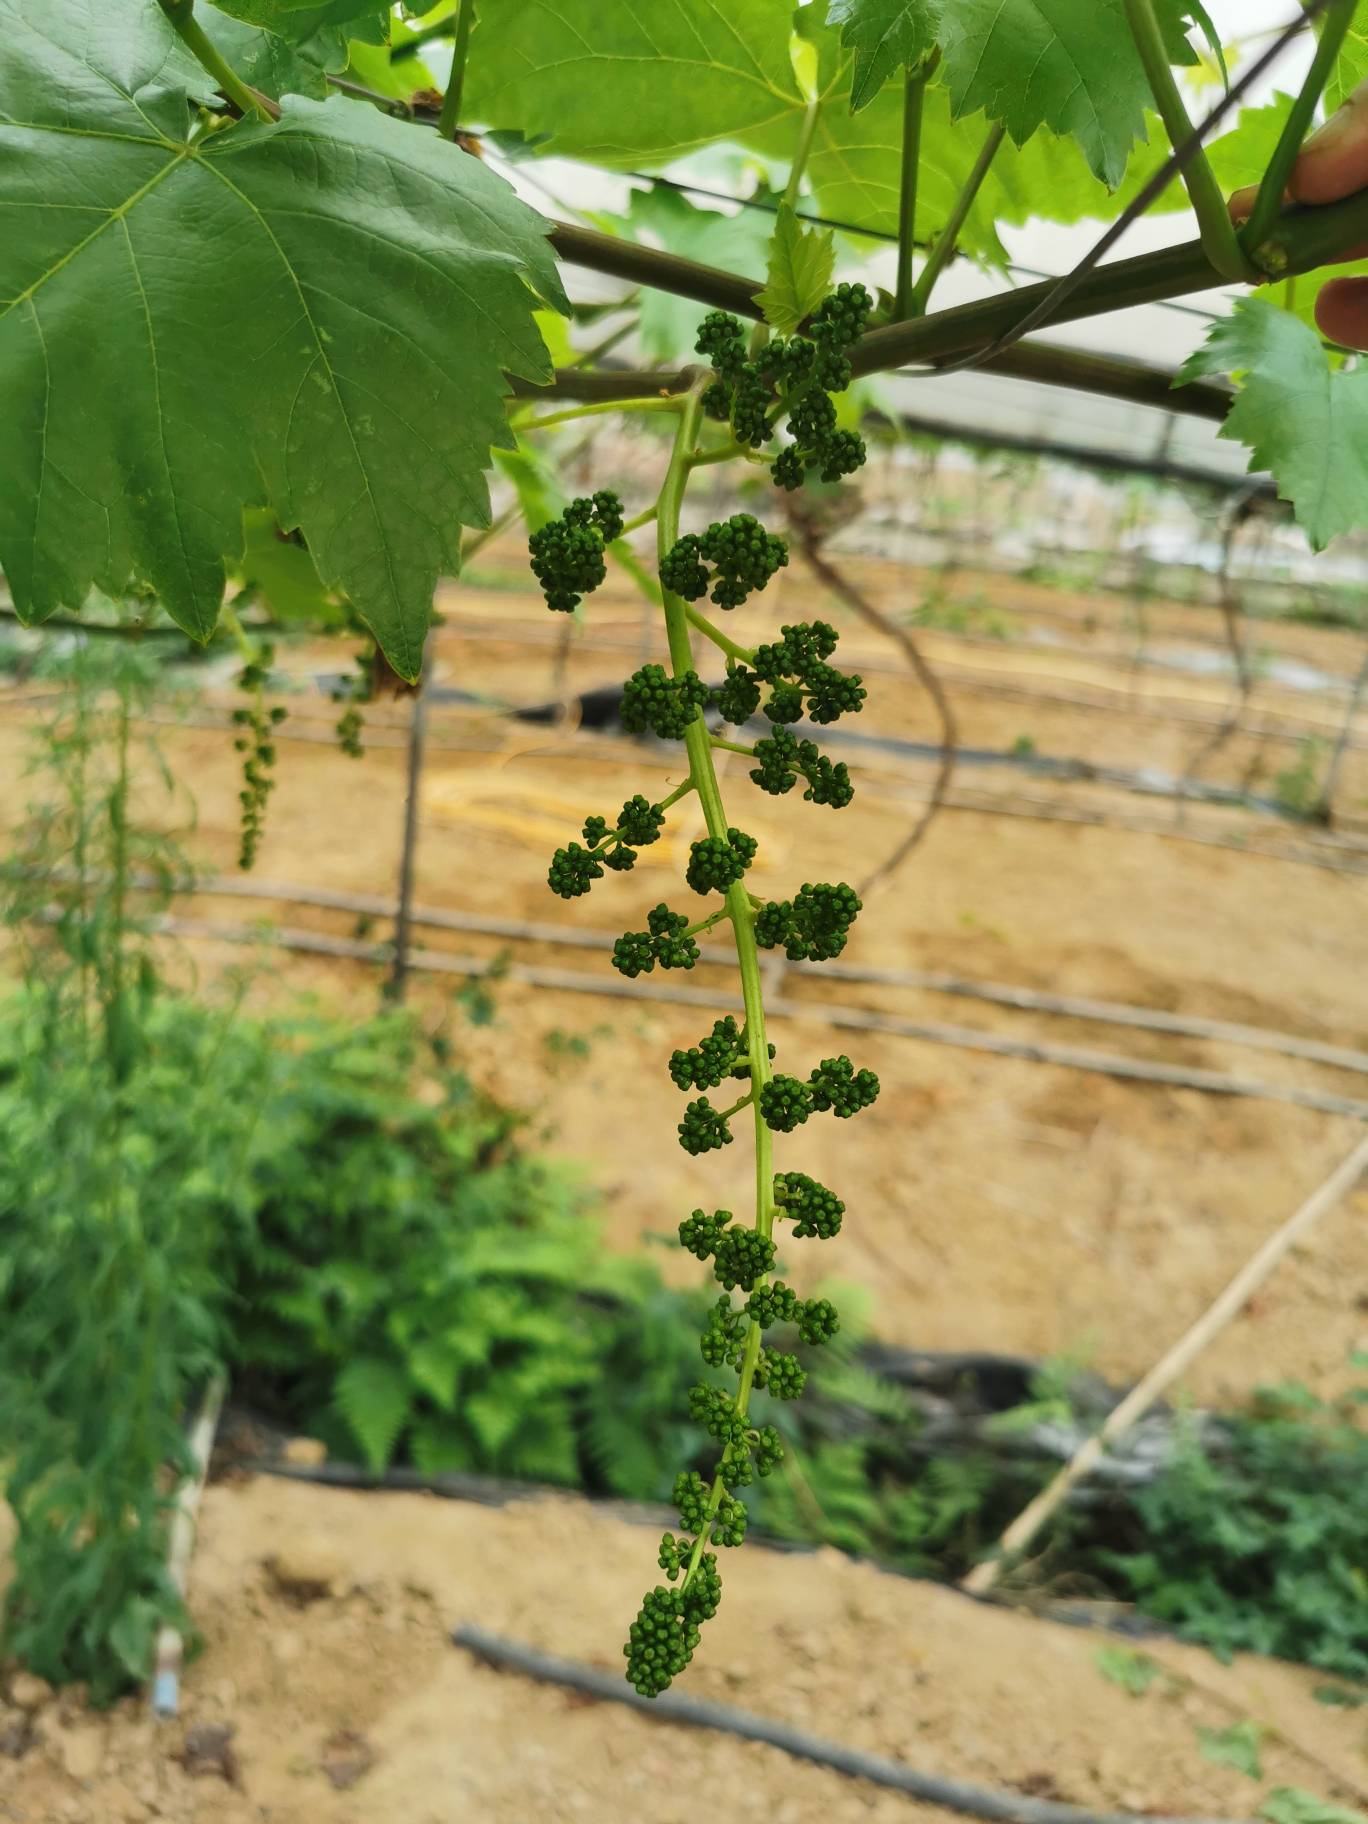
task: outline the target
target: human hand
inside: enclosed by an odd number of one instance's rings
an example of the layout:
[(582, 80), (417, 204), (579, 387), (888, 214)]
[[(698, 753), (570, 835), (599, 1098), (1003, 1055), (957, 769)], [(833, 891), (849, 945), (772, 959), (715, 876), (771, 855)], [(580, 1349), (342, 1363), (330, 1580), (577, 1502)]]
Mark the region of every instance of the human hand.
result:
[[(1288, 200), (1309, 205), (1328, 204), (1368, 187), (1368, 82), (1363, 83), (1343, 104), (1337, 112), (1308, 138), (1295, 165), (1288, 188)], [(1368, 350), (1368, 278), (1331, 279), (1320, 291), (1316, 303), (1316, 321), (1323, 335), (1342, 346)], [(1231, 200), (1231, 212), (1238, 223), (1248, 217), (1257, 192), (1252, 188), (1238, 192)], [(1360, 248), (1344, 257), (1361, 258), (1368, 249)]]

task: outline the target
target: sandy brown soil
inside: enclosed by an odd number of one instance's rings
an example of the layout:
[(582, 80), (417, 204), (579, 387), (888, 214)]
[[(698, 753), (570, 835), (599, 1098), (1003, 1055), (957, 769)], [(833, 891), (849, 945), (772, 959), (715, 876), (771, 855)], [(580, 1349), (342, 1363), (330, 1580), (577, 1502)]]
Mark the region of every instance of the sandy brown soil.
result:
[[(1135, 1377), (1355, 1142), (1357, 1122), (1266, 1101), (1233, 1101), (884, 1035), (832, 1034), (814, 1017), (777, 1022), (781, 1060), (800, 1068), (842, 1047), (881, 1073), (882, 1100), (855, 1125), (817, 1121), (781, 1142), (783, 1162), (832, 1182), (852, 1211), (838, 1242), (791, 1251), (800, 1287), (826, 1274), (867, 1288), (877, 1331), (907, 1346), (1079, 1354), (1113, 1378)], [(1213, 1016), (1363, 1046), (1368, 1016), (1362, 969), (1368, 878), (1154, 833), (960, 809), (944, 813), (908, 870), (866, 908), (846, 956), (853, 962), (926, 969)], [(505, 722), (482, 710), (440, 705), (432, 714), (417, 895), (426, 904), (610, 933), (640, 922), (643, 908), (679, 893), (678, 862), (694, 830), (687, 808), (631, 877), (610, 876), (587, 902), (559, 903), (544, 888), (545, 859), (586, 814), (671, 779), (671, 756), (619, 737)], [(669, 1234), (687, 1209), (743, 1195), (745, 1146), (695, 1162), (671, 1144), (682, 1101), (665, 1072), (665, 1054), (707, 1029), (709, 1013), (508, 984), (499, 991), (499, 1024), (467, 1041), (479, 1071), (533, 1108), (558, 1149), (584, 1162), (616, 1247)], [(1090, 599), (1091, 631), (1069, 630), (1097, 653), (1065, 661), (1024, 642), (1046, 607), (1075, 614), (1079, 603), (1002, 579), (961, 577), (955, 585), (1010, 602), (1021, 640), (972, 646), (949, 634), (926, 635), (933, 656), (1027, 689), (1106, 689), (1116, 700), (1108, 713), (978, 694), (952, 682), (965, 743), (1006, 748), (1026, 724), (1041, 751), (1180, 771), (1205, 731), (1164, 718), (1169, 708), (1218, 715), (1224, 687), (1183, 678), (1139, 676), (1128, 717), (1123, 603)], [(291, 730), (321, 739), (285, 743), (257, 874), (264, 880), (392, 894), (402, 814), (404, 705), (371, 714), (372, 752), (356, 763), (323, 740), (336, 711), (314, 690), (292, 698)], [(1195, 1368), (1188, 1387), (1202, 1400), (1233, 1401), (1270, 1378), (1339, 1387), (1349, 1351), (1368, 1340), (1368, 1197), (1338, 1209)], [(640, 608), (620, 586), (596, 596), (588, 630), (557, 674), (555, 639), (567, 628), (519, 589), (465, 587), (450, 595), (436, 662), (439, 682), (524, 704), (621, 677), (639, 661)], [(723, 756), (731, 815), (762, 840), (754, 881), (762, 889), (857, 875), (895, 845), (929, 780), (930, 767), (855, 766), (861, 796), (841, 816), (756, 793), (736, 756)], [(1364, 1077), (1236, 1047), (996, 1009), (923, 991), (845, 986), (809, 997), (1367, 1097)], [(193, 853), (208, 869), (232, 867), (237, 812), (235, 758), (222, 732), (163, 729), (163, 745), (199, 798)], [(1173, 806), (1092, 784), (1059, 784), (982, 771), (966, 778), (992, 805), (1170, 820)], [(930, 712), (878, 636), (850, 627), (849, 652), (871, 668), (863, 731), (930, 738)], [(351, 1011), (371, 1003), (373, 969), (296, 955), (272, 960), (256, 1000), (276, 1005), (285, 981)], [(352, 936), (354, 919), (270, 902), (194, 901), (195, 917), (257, 918)], [(1333, 630), (1275, 627), (1269, 641), (1342, 678), (1357, 666), (1357, 641)], [(1191, 810), (1188, 832), (1251, 845), (1315, 840), (1265, 817)], [(871, 561), (853, 567), (888, 612), (910, 609), (926, 579)], [(1333, 724), (1341, 700), (1260, 685), (1259, 712)], [(519, 943), (516, 958), (616, 982), (602, 952)], [(1195, 648), (1218, 638), (1211, 610), (1155, 605), (1169, 638)], [(831, 611), (795, 569), (783, 575), (783, 617)], [(498, 940), (428, 931), (424, 943), (491, 958)], [(451, 995), (451, 978), (417, 977), (414, 998), (434, 1013)], [(24, 718), (0, 726), (6, 777), (16, 780)], [(480, 574), (518, 584), (515, 552), (482, 553)], [(241, 952), (197, 943), (180, 954), (209, 973)], [(338, 666), (336, 648), (290, 652), (292, 670)], [(1344, 797), (1368, 796), (1368, 772), (1355, 755)], [(727, 971), (698, 970), (690, 981), (731, 993)], [(565, 1034), (589, 1036), (588, 1060), (564, 1055)], [(1211, 772), (1238, 777), (1244, 759), (1221, 755)], [(11, 783), (0, 809), (13, 816), (25, 787)], [(742, 638), (761, 630), (745, 610), (732, 621)]]
[[(680, 1729), (479, 1666), (447, 1642), (450, 1628), (465, 1620), (571, 1658), (618, 1668), (623, 1627), (650, 1575), (652, 1535), (568, 1498), (490, 1510), (415, 1496), (352, 1494), (263, 1479), (209, 1490), (191, 1591), (207, 1648), (187, 1675), (182, 1718), (155, 1724), (131, 1700), (106, 1719), (51, 1702), (31, 1713), (35, 1737), (19, 1760), (0, 1757), (0, 1818), (19, 1824), (508, 1824), (593, 1818), (608, 1824), (688, 1824), (706, 1810), (788, 1824), (898, 1824), (947, 1816), (896, 1794), (722, 1735)], [(736, 1555), (725, 1602), (687, 1676), (692, 1693), (790, 1722), (827, 1738), (973, 1783), (1104, 1808), (1248, 1818), (1269, 1789), (1288, 1784), (1360, 1804), (1368, 1793), (1361, 1714), (1314, 1701), (1315, 1674), (1252, 1658), (1223, 1669), (1202, 1652), (1165, 1642), (1146, 1644), (1166, 1674), (1138, 1699), (1101, 1676), (1096, 1656), (1118, 1638), (984, 1607), (943, 1588), (889, 1577), (828, 1552), (799, 1557), (750, 1547)], [(1266, 1728), (1261, 1783), (1201, 1756), (1198, 1729), (1223, 1729), (1248, 1716)], [(233, 1729), (228, 1760), (185, 1752), (223, 1725)], [(0, 1706), (0, 1728), (30, 1733), (16, 1706)]]

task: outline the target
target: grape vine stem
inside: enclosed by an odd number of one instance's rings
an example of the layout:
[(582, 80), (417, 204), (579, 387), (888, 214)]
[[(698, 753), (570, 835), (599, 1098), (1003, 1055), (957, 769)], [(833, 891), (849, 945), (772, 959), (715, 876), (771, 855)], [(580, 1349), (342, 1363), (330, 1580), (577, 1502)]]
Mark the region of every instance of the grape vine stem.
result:
[(1255, 203), (1239, 239), (1253, 258), (1281, 213), (1292, 170), (1314, 116), (1316, 105), (1323, 95), (1354, 16), (1355, 0), (1333, 0), (1327, 11), (1312, 64), (1302, 88), (1287, 119), (1257, 193)]
[[(741, 981), (754, 1118), (756, 1182), (755, 1230), (764, 1238), (771, 1238), (774, 1218), (772, 1134), (760, 1110), (760, 1094), (771, 1075), (759, 960), (750, 895), (742, 880), (727, 888), (724, 911), (731, 924)], [(702, 393), (708, 379), (696, 378), (684, 400), (658, 508), (658, 551), (662, 561), (679, 537), (681, 507), (690, 472), (690, 458), (702, 424)], [(711, 738), (701, 714), (689, 725), (685, 739), (691, 774), (710, 837), (726, 841), (729, 826), (714, 765)], [(672, 672), (677, 678), (693, 670), (688, 604), (668, 590), (664, 592), (664, 617)], [(737, 1412), (746, 1415), (761, 1347), (761, 1327), (752, 1319), (746, 1333), (736, 1400)], [(705, 1521), (695, 1539), (681, 1588), (694, 1576), (708, 1543), (725, 1487), (719, 1470), (711, 1488)]]
[(458, 129), (471, 30), (474, 22), (475, 0), (460, 0), (456, 24), (452, 65), (440, 113), (438, 132), (443, 139), (454, 140)]
[(913, 271), (921, 144), (927, 71), (924, 66), (906, 73), (905, 78), (897, 269), (893, 313), (895, 321), (909, 316), (913, 288)]
[[(1199, 225), (1201, 243), (1213, 267), (1229, 282), (1256, 281), (1259, 275), (1236, 236), (1226, 202), (1201, 143), (1196, 144), (1181, 175)], [(1151, 0), (1124, 0), (1127, 22), (1147, 75), (1155, 103), (1173, 147), (1185, 146), (1194, 139), (1194, 129), (1170, 65), (1168, 50)]]
[(245, 116), (254, 115), (267, 120), (278, 118), (279, 108), (241, 79), (220, 53), (194, 17), (194, 0), (160, 0), (162, 10), (174, 30), (186, 47), (215, 82), (221, 91)]

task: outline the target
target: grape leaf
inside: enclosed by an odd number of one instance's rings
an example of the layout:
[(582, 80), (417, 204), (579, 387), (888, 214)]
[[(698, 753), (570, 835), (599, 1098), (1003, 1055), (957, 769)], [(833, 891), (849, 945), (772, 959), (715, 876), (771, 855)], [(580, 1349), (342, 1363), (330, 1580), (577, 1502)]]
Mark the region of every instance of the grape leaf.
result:
[(899, 68), (915, 66), (934, 48), (941, 23), (939, 0), (830, 0), (826, 23), (843, 26), (841, 43), (855, 52), (850, 108), (856, 112), (868, 103)]
[(537, 298), (564, 304), (543, 221), (479, 161), (355, 102), (288, 99), (279, 123), (244, 121), (195, 137), (165, 15), (137, 0), (0, 0), (0, 201), (9, 228), (0, 248), (0, 556), (19, 614), (28, 621), (80, 605), (93, 585), (118, 597), (134, 576), (152, 585), (177, 623), (202, 639), (215, 625), (228, 560), (241, 556), (243, 506), (270, 506), (286, 529), (302, 528), (324, 584), (349, 596), (402, 676), (416, 676), (438, 574), (458, 568), (461, 525), (487, 525), (490, 446), (508, 444), (505, 373), (545, 380), (550, 366), (532, 315)]
[(1312, 546), (1322, 550), (1337, 534), (1368, 523), (1368, 369), (1336, 371), (1314, 331), (1294, 316), (1253, 297), (1237, 303), (1231, 316), (1217, 323), (1180, 372), (1179, 383), (1207, 374), (1234, 374), (1240, 389), (1220, 434), (1245, 445), (1251, 453), (1250, 467), (1271, 470), (1282, 498), (1291, 502)]
[(269, 607), (274, 619), (331, 628), (344, 625), (344, 612), (336, 597), (323, 587), (309, 553), (302, 544), (282, 537), (273, 513), (267, 508), (248, 508), (244, 513), (244, 552), (234, 569), (238, 579)]
[(250, 85), (276, 99), (288, 92), (322, 100), (328, 93), (327, 74), (343, 71), (348, 65), (347, 33), (338, 26), (323, 26), (296, 43), (229, 15), (215, 7), (201, 5), (195, 14), (200, 25), (237, 74)]
[[(1324, 92), (1324, 101), (1327, 111), (1333, 112), (1340, 107), (1363, 81), (1368, 80), (1368, 10), (1358, 5)], [(1323, 13), (1317, 27), (1318, 32), (1325, 30), (1325, 18)]]
[(791, 0), (640, 0), (510, 0), (483, 10), (467, 73), (464, 104), (471, 120), (549, 136), (548, 151), (617, 166), (663, 162), (717, 140), (739, 138), (772, 122), (798, 116), (804, 104), (790, 62)]
[[(837, 30), (818, 24), (809, 8), (799, 27), (819, 48), (821, 107), (807, 169), (822, 215), (887, 234), (897, 233), (901, 167), (902, 99), (900, 91), (887, 88), (855, 116), (844, 104), (853, 53), (840, 45)], [(1111, 219), (1150, 178), (1167, 156), (1168, 141), (1156, 116), (1144, 117), (1149, 141), (1133, 150), (1122, 185), (1113, 193), (1089, 171), (1076, 141), (1041, 130), (1019, 148), (1009, 140), (1001, 146), (960, 238), (961, 250), (973, 257), (998, 265), (1006, 259), (997, 235), (997, 224), (1021, 225), (1033, 218), (1069, 222), (1086, 218)], [(937, 81), (927, 88), (924, 105), (917, 219), (918, 240), (932, 237), (943, 226), (977, 155), (988, 123), (953, 120), (947, 88)], [(1263, 108), (1243, 111), (1235, 128), (1213, 143), (1209, 154), (1219, 180), (1230, 189), (1258, 178), (1266, 167), (1290, 102), (1283, 97)], [(791, 152), (796, 125), (786, 124), (749, 137), (758, 149), (776, 157)], [(1180, 180), (1169, 184), (1151, 213), (1188, 207)]]
[(783, 336), (792, 333), (821, 302), (830, 287), (835, 257), (832, 232), (800, 225), (792, 207), (784, 202), (779, 208), (769, 256), (766, 287), (756, 297), (770, 326)]
[(388, 35), (388, 7), (378, 7), (375, 0), (215, 0), (221, 9), (250, 24), (264, 28), (296, 43), (309, 39), (322, 29), (345, 26), (349, 37), (371, 43), (384, 43)]
[[(353, 37), (348, 46), (349, 54), (347, 73), (352, 80), (375, 93), (408, 102), (417, 91), (429, 91), (439, 87), (430, 68), (418, 52), (392, 60), (387, 46), (358, 43)], [(406, 35), (396, 27), (393, 40), (396, 46), (403, 44)]]
[[(946, 73), (957, 117), (983, 109), (1021, 146), (1042, 127), (1077, 140), (1094, 175), (1113, 189), (1122, 180), (1133, 143), (1145, 135), (1145, 111), (1151, 99), (1148, 81), (1127, 25), (1122, 0), (959, 0), (946, 16), (942, 35)], [(1194, 60), (1184, 32), (1193, 7), (1182, 0), (1162, 0), (1161, 17), (1171, 54), (1177, 62)]]
[[(798, 30), (818, 48), (819, 111), (806, 170), (821, 214), (876, 232), (898, 233), (903, 108), (901, 90), (887, 87), (856, 114), (847, 105), (854, 55), (814, 6), (799, 15)], [(1033, 215), (1066, 221), (1114, 212), (1115, 205), (1105, 186), (1092, 176), (1074, 142), (1041, 132), (1020, 150), (1009, 142), (1002, 146), (961, 235), (960, 246), (966, 254), (1000, 266), (1006, 257), (996, 232), (995, 220), (1022, 221)], [(927, 88), (924, 105), (917, 211), (917, 238), (930, 238), (944, 225), (966, 181), (981, 144), (982, 134), (952, 119), (946, 86), (936, 83)], [(799, 131), (800, 108), (782, 122), (745, 135), (746, 142), (769, 157), (790, 157)]]

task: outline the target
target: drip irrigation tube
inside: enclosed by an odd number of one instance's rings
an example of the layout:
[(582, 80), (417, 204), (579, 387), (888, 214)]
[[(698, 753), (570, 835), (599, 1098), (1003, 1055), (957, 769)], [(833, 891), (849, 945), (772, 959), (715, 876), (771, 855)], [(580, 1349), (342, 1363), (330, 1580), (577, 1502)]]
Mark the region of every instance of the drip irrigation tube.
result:
[[(1213, 1094), (1286, 1103), (1318, 1112), (1368, 1121), (1368, 1101), (1295, 1086), (1277, 1085), (1210, 1070), (1170, 1066), (1085, 1048), (1022, 1040), (937, 1022), (909, 1020), (864, 1009), (778, 999), (768, 1009), (775, 1018), (817, 1019), (832, 1027), (880, 1033), (1030, 1062), (1039, 1062), (1122, 1079)], [(262, 928), (233, 923), (160, 916), (148, 921), (148, 928), (169, 936), (244, 944), (265, 942), (279, 948), (376, 964), (389, 964), (391, 948), (292, 928)], [(646, 986), (583, 973), (514, 964), (498, 971), (501, 977), (548, 990), (712, 1008), (731, 1008), (735, 998), (732, 990), (654, 984)], [(415, 950), (408, 959), (411, 970), (479, 978), (495, 969), (490, 960), (431, 950)]]
[[(1089, 1807), (1033, 1798), (1013, 1792), (976, 1787), (956, 1779), (920, 1772), (900, 1761), (869, 1754), (811, 1734), (792, 1725), (680, 1693), (668, 1692), (657, 1698), (642, 1698), (626, 1684), (621, 1674), (567, 1660), (503, 1638), (474, 1624), (461, 1624), (452, 1634), (453, 1643), (490, 1667), (575, 1690), (601, 1701), (620, 1703), (655, 1721), (713, 1730), (763, 1744), (853, 1778), (866, 1780), (944, 1809), (997, 1824), (1141, 1824), (1143, 1814), (1103, 1812)], [(1146, 1812), (1142, 1824), (1209, 1824), (1207, 1820), (1167, 1818)]]

